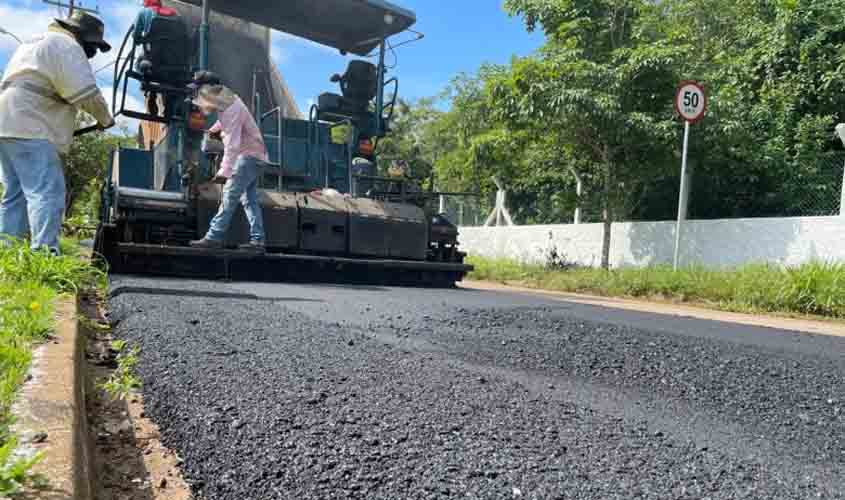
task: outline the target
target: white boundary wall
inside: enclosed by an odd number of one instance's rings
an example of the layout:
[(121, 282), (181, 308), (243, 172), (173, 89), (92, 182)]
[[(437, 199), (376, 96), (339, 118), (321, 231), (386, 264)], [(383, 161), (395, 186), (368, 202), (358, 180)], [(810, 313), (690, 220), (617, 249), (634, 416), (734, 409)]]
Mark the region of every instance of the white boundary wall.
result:
[[(776, 263), (792, 266), (815, 260), (845, 262), (845, 217), (810, 217), (806, 218), (771, 218), (686, 221), (682, 230), (681, 261), (684, 266), (695, 264), (710, 267), (731, 267), (752, 263)], [(588, 266), (597, 266), (601, 264), (602, 224), (495, 227), (460, 227), (460, 242), (462, 249), (471, 255), (517, 260), (521, 262), (544, 263), (552, 247), (568, 261)], [(675, 222), (633, 222), (613, 224), (610, 255), (612, 267), (671, 264), (673, 260)]]

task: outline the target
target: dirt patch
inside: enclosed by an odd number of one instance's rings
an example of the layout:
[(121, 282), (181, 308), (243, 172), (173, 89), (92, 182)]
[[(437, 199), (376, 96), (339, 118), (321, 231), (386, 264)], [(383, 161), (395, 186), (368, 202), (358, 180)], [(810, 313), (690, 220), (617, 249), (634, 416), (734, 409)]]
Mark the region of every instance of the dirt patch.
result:
[(96, 500), (191, 500), (191, 491), (181, 475), (179, 467), (181, 461), (175, 453), (162, 445), (158, 427), (145, 416), (142, 395), (132, 395), (125, 400), (114, 399), (98, 386), (116, 369), (115, 353), (110, 349), (112, 339), (110, 329), (104, 318), (100, 304), (92, 298), (87, 298), (82, 301), (80, 313), (88, 319), (83, 321), (81, 327), (88, 340), (86, 356), (88, 371), (87, 404), (90, 434), (94, 442), (94, 491)]

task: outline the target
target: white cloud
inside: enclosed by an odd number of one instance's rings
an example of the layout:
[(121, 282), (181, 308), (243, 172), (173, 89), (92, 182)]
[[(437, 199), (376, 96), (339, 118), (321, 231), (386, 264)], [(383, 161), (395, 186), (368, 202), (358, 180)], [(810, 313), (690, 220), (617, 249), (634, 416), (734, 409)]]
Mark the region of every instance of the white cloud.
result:
[[(56, 8), (42, 3), (28, 2), (27, 6), (18, 6), (0, 5), (0, 26), (23, 40), (29, 39), (46, 31), (49, 25), (58, 15)], [(106, 40), (113, 46), (113, 50), (106, 54), (99, 53), (96, 57), (91, 60), (92, 67), (98, 69), (112, 62), (117, 56), (117, 52), (126, 32), (132, 24), (140, 8), (139, 3), (133, 0), (125, 0), (102, 10), (102, 17), (106, 25)], [(18, 45), (14, 38), (4, 35), (0, 35), (0, 54), (10, 56)], [(109, 71), (105, 70), (97, 76), (104, 81), (108, 75)]]
[(299, 106), (301, 112), (305, 115), (306, 119), (309, 115), (312, 106), (316, 104), (317, 102), (315, 98), (309, 98), (304, 102), (306, 103), (300, 103)]
[[(55, 16), (55, 12), (44, 9), (36, 9), (24, 7), (14, 7), (7, 5), (0, 5), (0, 25), (6, 30), (12, 33), (22, 40), (27, 40), (44, 32)], [(18, 44), (13, 37), (5, 35), (0, 35), (0, 52), (6, 55), (10, 55), (17, 48)]]
[(110, 27), (114, 27), (118, 36), (122, 37), (128, 29), (134, 22), (137, 15), (141, 9), (139, 2), (131, 1), (124, 1), (118, 5), (109, 8), (107, 12), (103, 12), (106, 18), (105, 21)]
[[(118, 56), (117, 52), (127, 31), (134, 21), (141, 7), (141, 0), (111, 0), (107, 8), (101, 8), (100, 16), (106, 25), (106, 40), (112, 45), (113, 50), (105, 54), (100, 53), (90, 61), (94, 70), (108, 66), (96, 75), (102, 92), (111, 107), (113, 88), (113, 67), (110, 66)], [(50, 24), (59, 15), (56, 7), (44, 4), (39, 0), (26, 0), (23, 4), (9, 5), (4, 1), (0, 6), (0, 27), (14, 34), (21, 39), (26, 40), (45, 32)], [(125, 101), (127, 109), (143, 111), (145, 106), (136, 85), (131, 85)], [(14, 38), (0, 34), (0, 56), (10, 56), (18, 45)], [(138, 120), (121, 117), (117, 120), (119, 126), (127, 126), (131, 132), (137, 129)], [(86, 0), (82, 6), (93, 7), (97, 2)]]
[[(115, 6), (111, 7), (107, 11), (103, 8), (103, 19), (106, 24), (106, 41), (112, 46), (112, 50), (106, 54), (100, 53), (91, 60), (92, 68), (98, 69), (111, 63), (113, 63), (118, 56), (118, 51), (127, 31), (134, 22), (136, 16), (140, 10), (140, 6), (135, 2), (123, 2)], [(110, 83), (112, 79), (113, 68), (104, 70), (98, 74), (98, 78), (102, 80), (107, 79)]]

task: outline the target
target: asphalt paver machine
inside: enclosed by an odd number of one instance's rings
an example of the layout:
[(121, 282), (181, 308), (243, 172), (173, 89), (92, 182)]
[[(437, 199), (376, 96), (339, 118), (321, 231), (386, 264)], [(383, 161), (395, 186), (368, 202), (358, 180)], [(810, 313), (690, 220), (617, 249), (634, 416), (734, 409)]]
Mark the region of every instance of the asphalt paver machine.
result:
[[(378, 140), (388, 135), (400, 85), (398, 79), (388, 76), (385, 55), (392, 48), (391, 38), (405, 33), (416, 23), (415, 13), (380, 0), (193, 0), (186, 3), (202, 15), (197, 31), (177, 9), (143, 9), (125, 36), (114, 73), (114, 114), (138, 119), (148, 126), (139, 148), (121, 148), (113, 153), (102, 195), (101, 219), (94, 247), (113, 273), (160, 275), (210, 279), (381, 284), (423, 286), (452, 286), (471, 270), (458, 247), (456, 227), (430, 206), (439, 193), (421, 190), (417, 182), (378, 173)], [(221, 153), (205, 132), (213, 122), (192, 106), (192, 75), (201, 69), (226, 74), (224, 65), (242, 63), (238, 58), (217, 61), (209, 67), (209, 43), (216, 31), (210, 20), (212, 12), (311, 40), (352, 56), (344, 73), (329, 79), (340, 87), (340, 93), (323, 93), (305, 117), (295, 116), (282, 104), (264, 110), (260, 93), (248, 96), (267, 143), (270, 161), (261, 165), (259, 189), (265, 224), (267, 254), (233, 249), (248, 239), (248, 224), (241, 208), (226, 237), (225, 250), (191, 249), (188, 241), (202, 237), (217, 210), (222, 188), (210, 181)], [(145, 110), (127, 109), (129, 81), (136, 81), (145, 96)], [(243, 79), (254, 79), (256, 75), (241, 71)], [(224, 80), (225, 85), (244, 84)], [(332, 133), (341, 126), (344, 134)]]

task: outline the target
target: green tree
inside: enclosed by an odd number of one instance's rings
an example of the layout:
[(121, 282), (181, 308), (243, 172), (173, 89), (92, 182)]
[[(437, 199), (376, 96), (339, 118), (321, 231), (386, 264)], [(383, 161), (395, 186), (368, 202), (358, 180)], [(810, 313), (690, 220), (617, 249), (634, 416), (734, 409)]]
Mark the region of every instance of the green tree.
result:
[(707, 120), (696, 126), (691, 153), (695, 174), (691, 211), (695, 216), (708, 218), (755, 215), (807, 215), (805, 203), (812, 197), (835, 200), (840, 181), (839, 156), (840, 144), (833, 137), (833, 127), (840, 120), (845, 97), (838, 82), (843, 81), (842, 42), (845, 38), (845, 24), (841, 16), (845, 3), (840, 0), (820, 2), (801, 0), (774, 2), (758, 0), (742, 2), (719, 0), (667, 0), (649, 22), (649, 29), (658, 36), (686, 51), (679, 72), (685, 77), (704, 81), (711, 99)]
[(99, 203), (99, 194), (105, 180), (111, 153), (119, 147), (131, 145), (135, 141), (126, 130), (121, 130), (117, 134), (108, 132), (93, 132), (75, 138), (68, 153), (63, 159), (67, 190), (66, 203), (66, 228), (73, 232), (96, 225)]
[(538, 134), (531, 130), (509, 127), (496, 113), (495, 104), (488, 99), (489, 83), (510, 72), (507, 66), (484, 65), (476, 75), (459, 74), (441, 96), (450, 104), (450, 110), (431, 123), (426, 133), (442, 150), (436, 165), (438, 178), (443, 188), (456, 191), (477, 192), (482, 196), (482, 206), (488, 205), (496, 190), (493, 177), (500, 179), (507, 187), (509, 194), (509, 206), (514, 217), (523, 223), (543, 223), (559, 221), (570, 214), (576, 205), (574, 181), (571, 174), (558, 168), (560, 164), (549, 135), (544, 131)]
[(637, 192), (636, 186), (663, 172), (669, 163), (677, 126), (671, 107), (672, 92), (678, 77), (674, 70), (679, 52), (677, 48), (650, 37), (638, 30), (638, 23), (653, 7), (652, 3), (623, 0), (588, 1), (584, 0), (507, 0), (505, 6), (511, 14), (523, 16), (529, 31), (541, 25), (549, 40), (539, 56), (514, 61), (510, 74), (500, 75), (490, 86), (490, 95), (500, 117), (508, 122), (510, 127), (554, 134), (556, 138), (553, 148), (569, 169), (575, 170), (594, 187), (600, 187), (604, 227), (602, 267), (609, 268), (610, 231), (612, 223), (631, 201), (630, 195)]
[(443, 112), (436, 109), (436, 98), (426, 98), (413, 102), (398, 100), (391, 126), (391, 133), (385, 138), (379, 141), (378, 147), (380, 168), (383, 172), (395, 161), (406, 161), (410, 168), (412, 176), (425, 181), (430, 178), (433, 166), (440, 151), (439, 145), (436, 137), (431, 137), (432, 124), (440, 118)]
[[(601, 201), (605, 231), (603, 262), (608, 264), (610, 222), (624, 218), (665, 219), (674, 217), (677, 205), (682, 127), (671, 105), (678, 81), (692, 78), (703, 83), (709, 96), (708, 118), (694, 126), (689, 160), (694, 176), (690, 213), (699, 218), (747, 216), (824, 214), (808, 211), (808, 199), (826, 199), (834, 208), (841, 183), (842, 146), (833, 134), (833, 125), (844, 120), (845, 98), (840, 82), (845, 81), (845, 17), (845, 0), (750, 0), (736, 3), (728, 0), (596, 0), (507, 0), (504, 7), (512, 15), (521, 16), (529, 30), (543, 29), (548, 41), (538, 53), (503, 66), (485, 66), (473, 75), (458, 75), (442, 96), (449, 108), (428, 120), (409, 121), (398, 127), (393, 150), (410, 157), (419, 152), (435, 165), (439, 187), (493, 194), (493, 174), (508, 185), (511, 212), (523, 223), (556, 222), (566, 217), (578, 201), (574, 196), (575, 175), (584, 181), (586, 193), (582, 201)], [(406, 115), (416, 114), (412, 103)]]

